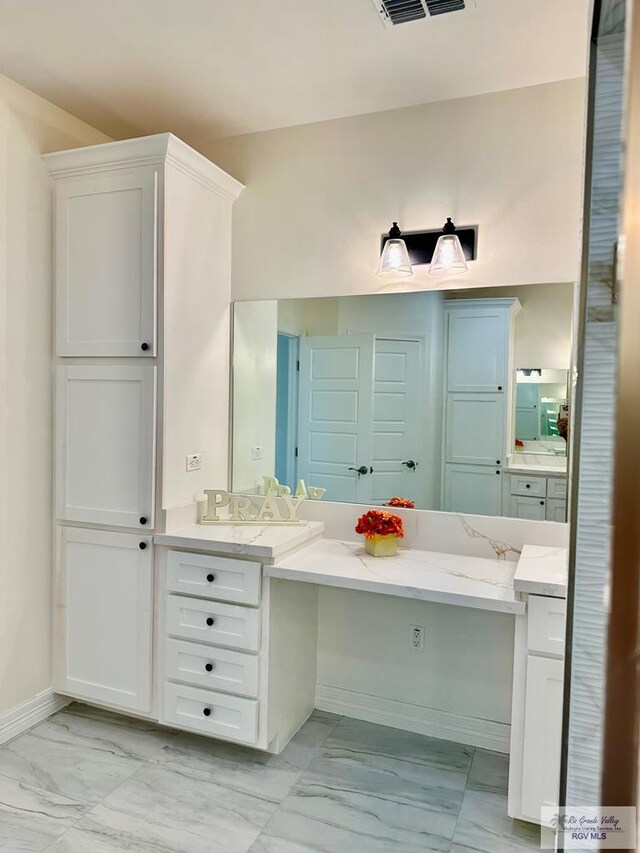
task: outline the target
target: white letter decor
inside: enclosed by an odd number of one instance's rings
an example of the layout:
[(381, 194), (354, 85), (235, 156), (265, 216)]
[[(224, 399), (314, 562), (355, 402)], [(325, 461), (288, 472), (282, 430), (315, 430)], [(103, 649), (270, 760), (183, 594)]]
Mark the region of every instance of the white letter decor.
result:
[[(286, 493), (279, 496), (272, 490), (268, 490), (264, 496), (233, 495), (225, 490), (215, 490), (204, 490), (208, 500), (207, 513), (202, 519), (202, 524), (266, 524), (295, 525), (304, 523), (303, 519), (298, 519), (298, 511), (304, 499), (302, 496), (296, 497)], [(228, 508), (224, 515), (219, 515), (217, 510)]]

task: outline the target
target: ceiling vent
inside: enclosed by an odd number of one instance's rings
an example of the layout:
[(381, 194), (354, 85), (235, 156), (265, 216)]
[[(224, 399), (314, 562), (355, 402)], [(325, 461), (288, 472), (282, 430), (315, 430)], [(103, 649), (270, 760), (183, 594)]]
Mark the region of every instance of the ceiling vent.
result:
[(389, 27), (426, 18), (428, 16), (435, 16), (465, 9), (465, 0), (371, 0), (384, 24)]

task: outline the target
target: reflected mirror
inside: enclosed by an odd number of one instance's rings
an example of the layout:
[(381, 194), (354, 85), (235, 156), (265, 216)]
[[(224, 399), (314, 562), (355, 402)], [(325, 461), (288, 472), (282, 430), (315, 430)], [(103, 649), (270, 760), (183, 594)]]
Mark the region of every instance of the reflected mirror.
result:
[(569, 411), (568, 398), (568, 371), (540, 368), (521, 368), (516, 371), (515, 418), (515, 453), (567, 457), (568, 420)]
[(309, 499), (379, 505), (398, 497), (411, 501), (417, 508), (560, 521), (566, 518), (566, 468), (569, 406), (567, 380), (570, 365), (573, 286), (560, 284), (516, 287), (234, 303), (233, 401), (233, 490), (237, 493), (262, 493), (267, 489), (305, 493)]

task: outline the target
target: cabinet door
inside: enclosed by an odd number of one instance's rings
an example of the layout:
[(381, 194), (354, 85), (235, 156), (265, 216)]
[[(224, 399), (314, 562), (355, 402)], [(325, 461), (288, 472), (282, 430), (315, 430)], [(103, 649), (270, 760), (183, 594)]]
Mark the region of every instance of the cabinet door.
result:
[(150, 712), (152, 641), (152, 551), (150, 538), (127, 534), (76, 528), (60, 528), (59, 533), (55, 596), (54, 643), (54, 688), (59, 692), (129, 710)]
[(461, 513), (498, 516), (502, 514), (502, 502), (501, 498), (502, 486), (500, 470), (486, 466), (456, 465), (447, 464), (445, 466), (444, 503), (443, 510)]
[(66, 366), (58, 368), (56, 429), (57, 489), (57, 517), (62, 520), (138, 528), (153, 528), (155, 443), (155, 367), (151, 365), (119, 366), (97, 364), (89, 366)]
[(546, 505), (547, 501), (543, 498), (527, 497), (512, 495), (510, 498), (510, 517), (524, 519), (543, 521), (546, 519)]
[(156, 346), (156, 290), (157, 172), (151, 168), (122, 170), (108, 174), (59, 181), (56, 185), (56, 221), (55, 258), (57, 321), (56, 352), (61, 356), (154, 356)]
[(447, 462), (494, 466), (502, 464), (504, 449), (504, 396), (498, 395), (461, 393), (447, 395), (445, 458)]
[(523, 815), (540, 823), (540, 806), (556, 806), (558, 799), (561, 752), (561, 737), (563, 694), (563, 661), (559, 659), (548, 659), (529, 654), (527, 662), (521, 809)]
[(546, 513), (546, 520), (563, 523), (566, 522), (566, 500), (563, 500), (554, 498), (547, 500)]
[(508, 354), (508, 325), (506, 309), (494, 308), (456, 308), (447, 314), (447, 390), (451, 392), (472, 391), (501, 392), (506, 391)]

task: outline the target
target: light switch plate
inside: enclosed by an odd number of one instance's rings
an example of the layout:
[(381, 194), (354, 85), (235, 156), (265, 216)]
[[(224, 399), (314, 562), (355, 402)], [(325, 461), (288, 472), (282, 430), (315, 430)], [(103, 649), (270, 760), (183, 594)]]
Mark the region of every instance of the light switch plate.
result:
[(262, 460), (263, 456), (263, 446), (253, 446), (251, 449), (251, 457), (252, 461)]

